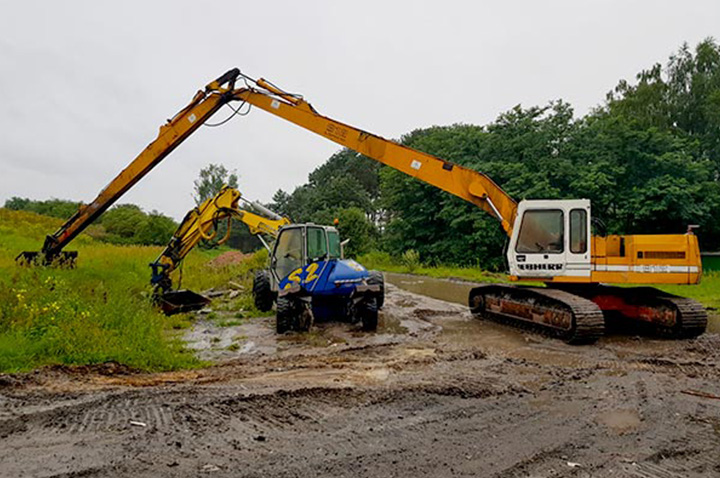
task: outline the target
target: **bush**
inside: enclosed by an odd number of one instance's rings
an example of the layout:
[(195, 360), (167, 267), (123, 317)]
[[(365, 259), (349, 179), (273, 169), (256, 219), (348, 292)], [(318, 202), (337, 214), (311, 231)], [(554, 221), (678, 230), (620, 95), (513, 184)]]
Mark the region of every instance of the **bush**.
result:
[(412, 274), (420, 265), (420, 257), (418, 252), (413, 249), (409, 249), (404, 252), (402, 256), (401, 260), (404, 266), (408, 268), (408, 269)]

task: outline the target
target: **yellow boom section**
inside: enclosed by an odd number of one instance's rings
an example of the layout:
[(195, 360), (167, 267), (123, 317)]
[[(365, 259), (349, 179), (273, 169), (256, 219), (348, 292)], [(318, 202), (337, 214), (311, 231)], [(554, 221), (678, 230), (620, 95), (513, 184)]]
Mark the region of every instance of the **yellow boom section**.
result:
[(403, 146), (391, 141), (318, 114), (311, 105), (298, 96), (286, 93), (261, 78), (256, 83), (262, 90), (250, 87), (237, 89), (233, 93), (233, 99), (248, 103), (367, 156), (384, 164), (450, 193), (476, 205), (498, 218), (507, 234), (511, 235), (517, 209), (517, 203), (485, 174), (459, 166), (431, 155)]
[(49, 260), (56, 255), (75, 237), (80, 233), (129, 189), (196, 130), (222, 106), (232, 99), (228, 94), (234, 87), (236, 76), (232, 71), (220, 77), (194, 96), (190, 103), (160, 128), (158, 136), (119, 174), (107, 185), (91, 203), (81, 206), (76, 214), (66, 221), (54, 234), (47, 236), (42, 252)]
[(151, 266), (153, 270), (152, 283), (164, 289), (170, 290), (169, 277), (170, 273), (176, 269), (191, 250), (202, 240), (213, 240), (217, 234), (219, 221), (226, 219), (228, 223), (226, 236), (217, 243), (222, 244), (229, 238), (230, 230), (230, 219), (235, 218), (246, 224), (252, 234), (266, 234), (276, 238), (281, 227), (290, 224), (290, 220), (284, 217), (276, 219), (267, 218), (245, 210), (241, 209), (238, 204), (242, 194), (236, 189), (225, 186), (220, 192), (197, 207), (188, 212), (166, 247), (157, 259)]

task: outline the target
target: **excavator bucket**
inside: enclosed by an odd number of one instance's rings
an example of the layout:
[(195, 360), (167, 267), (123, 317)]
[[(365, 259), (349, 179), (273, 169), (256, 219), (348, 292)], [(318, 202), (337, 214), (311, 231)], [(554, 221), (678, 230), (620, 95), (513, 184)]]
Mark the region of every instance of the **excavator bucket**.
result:
[(176, 290), (163, 293), (158, 298), (158, 302), (161, 308), (166, 315), (170, 315), (202, 309), (212, 301), (204, 296), (189, 290)]
[(16, 256), (16, 262), (21, 265), (30, 266), (49, 266), (65, 268), (75, 268), (78, 252), (76, 251), (62, 251), (54, 255), (50, 256), (42, 252), (34, 251), (25, 251)]

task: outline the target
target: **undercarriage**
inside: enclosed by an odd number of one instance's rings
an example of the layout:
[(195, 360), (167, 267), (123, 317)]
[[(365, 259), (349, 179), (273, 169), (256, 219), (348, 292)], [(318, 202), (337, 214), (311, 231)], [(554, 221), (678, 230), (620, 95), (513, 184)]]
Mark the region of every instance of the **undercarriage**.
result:
[(624, 288), (597, 284), (560, 284), (554, 283), (544, 287), (531, 287), (496, 284), (477, 287), (471, 290), (468, 303), (474, 316), (525, 327), (558, 337), (570, 344), (588, 344), (594, 342), (605, 333), (606, 326), (636, 332), (676, 339), (696, 337), (704, 332), (707, 324), (707, 313), (700, 303), (691, 299), (676, 296), (651, 287)]

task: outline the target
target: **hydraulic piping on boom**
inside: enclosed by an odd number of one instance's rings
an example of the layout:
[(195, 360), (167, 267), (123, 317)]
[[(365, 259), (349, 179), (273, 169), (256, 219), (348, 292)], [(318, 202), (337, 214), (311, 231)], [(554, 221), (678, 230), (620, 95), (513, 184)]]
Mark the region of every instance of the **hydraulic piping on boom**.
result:
[[(154, 262), (150, 264), (152, 271), (151, 283), (153, 286), (155, 299), (167, 314), (183, 312), (201, 308), (210, 301), (201, 295), (188, 290), (173, 290), (171, 277), (171, 273), (179, 267), (186, 256), (199, 242), (214, 240), (217, 236), (220, 222), (227, 219), (227, 229), (224, 237), (218, 240), (218, 244), (223, 244), (229, 239), (231, 228), (231, 220), (234, 218), (244, 223), (253, 235), (257, 236), (269, 251), (269, 246), (262, 236), (264, 234), (274, 238), (282, 227), (290, 224), (290, 220), (277, 214), (261, 205), (244, 199), (239, 190), (225, 186), (213, 197), (206, 200), (200, 205), (188, 212), (166, 247)], [(263, 213), (266, 217), (254, 213), (239, 206), (241, 200), (249, 207)]]

